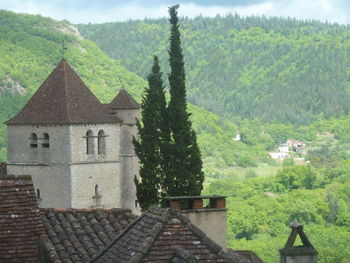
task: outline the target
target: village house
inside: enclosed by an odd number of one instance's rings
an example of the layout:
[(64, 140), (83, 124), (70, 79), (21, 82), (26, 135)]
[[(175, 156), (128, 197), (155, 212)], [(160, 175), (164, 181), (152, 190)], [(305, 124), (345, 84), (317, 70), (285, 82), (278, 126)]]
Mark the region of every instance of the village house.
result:
[[(297, 152), (302, 154), (306, 154), (306, 150), (305, 149), (306, 145), (304, 142), (296, 140), (287, 140), (286, 143), (283, 143), (279, 145), (277, 151), (275, 152), (269, 152), (271, 158), (277, 161), (281, 161), (285, 159), (286, 158), (291, 158), (291, 153), (293, 152)], [(294, 158), (294, 159), (297, 163), (304, 164), (305, 162), (304, 158), (298, 157), (300, 158)]]

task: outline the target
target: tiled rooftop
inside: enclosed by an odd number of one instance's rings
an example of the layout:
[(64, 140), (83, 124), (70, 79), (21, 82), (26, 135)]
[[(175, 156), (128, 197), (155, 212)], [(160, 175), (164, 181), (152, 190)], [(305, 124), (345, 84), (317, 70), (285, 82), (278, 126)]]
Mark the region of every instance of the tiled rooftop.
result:
[(40, 236), (45, 233), (44, 228), (42, 223), (33, 185), (30, 176), (5, 176), (0, 178), (0, 262), (12, 263), (35, 262), (39, 262), (39, 249), (38, 245)]
[(39, 262), (39, 250), (43, 262), (58, 263), (72, 263), (89, 262), (102, 263), (147, 262), (151, 263), (168, 262), (178, 263), (193, 262), (221, 262), (244, 263), (258, 262), (249, 260), (232, 251), (228, 253), (208, 237), (185, 217), (173, 209), (153, 207), (139, 217), (131, 214), (130, 210), (122, 209), (39, 209), (37, 203), (33, 186), (30, 176), (3, 176), (0, 181), (0, 262), (16, 263), (23, 262)]
[(41, 209), (42, 218), (47, 235), (42, 239), (45, 247), (46, 253), (53, 262), (75, 263), (84, 262), (89, 262), (91, 258), (101, 251), (115, 239), (121, 231), (125, 229), (130, 223), (136, 219), (136, 216), (132, 214), (129, 210), (121, 209)]
[(172, 209), (165, 209), (152, 207), (135, 221), (126, 229), (107, 247), (90, 262), (96, 263), (153, 262), (229, 262), (251, 263), (251, 262), (235, 253), (231, 254), (227, 253), (219, 246), (210, 239), (200, 230), (189, 221), (188, 219)]

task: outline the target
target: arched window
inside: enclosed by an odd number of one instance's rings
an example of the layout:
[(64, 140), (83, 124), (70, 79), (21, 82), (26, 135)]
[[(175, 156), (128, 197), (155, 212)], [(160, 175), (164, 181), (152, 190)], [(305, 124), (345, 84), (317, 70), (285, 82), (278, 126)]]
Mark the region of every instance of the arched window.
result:
[(36, 133), (32, 133), (30, 137), (30, 146), (34, 148), (37, 148), (38, 146), (38, 138)]
[(49, 137), (48, 133), (44, 133), (43, 136), (42, 147), (45, 148), (49, 148), (50, 144), (49, 143)]
[(90, 129), (88, 132), (87, 130), (86, 137), (86, 153), (89, 154), (94, 154), (94, 140), (93, 133)]
[(98, 133), (98, 154), (105, 154), (106, 152), (106, 143), (105, 138), (106, 136), (104, 131), (102, 130), (101, 129)]

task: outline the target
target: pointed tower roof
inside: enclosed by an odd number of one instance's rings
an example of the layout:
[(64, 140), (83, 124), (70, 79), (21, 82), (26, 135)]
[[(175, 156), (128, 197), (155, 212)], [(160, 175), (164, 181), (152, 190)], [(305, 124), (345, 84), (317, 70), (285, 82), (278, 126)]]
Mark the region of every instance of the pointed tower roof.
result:
[(74, 70), (70, 66), (65, 59), (63, 59), (39, 88), (29, 101), (15, 117), (6, 122), (6, 124), (61, 124), (94, 123), (104, 123), (121, 122), (120, 120), (107, 113), (105, 108), (96, 97), (83, 82)]
[(115, 109), (140, 109), (140, 106), (126, 90), (122, 88), (117, 95), (112, 101), (109, 105), (110, 108)]

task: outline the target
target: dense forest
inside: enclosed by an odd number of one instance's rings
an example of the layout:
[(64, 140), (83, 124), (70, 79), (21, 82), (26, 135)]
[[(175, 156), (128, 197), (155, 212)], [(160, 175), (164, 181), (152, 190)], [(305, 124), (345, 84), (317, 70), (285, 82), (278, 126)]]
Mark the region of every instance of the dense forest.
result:
[[(323, 23), (316, 21), (301, 21), (293, 19), (257, 17), (241, 17), (237, 15), (228, 15), (224, 17), (218, 16), (214, 18), (198, 17), (193, 19), (181, 18), (181, 26), (188, 84), (188, 98), (191, 102), (215, 113), (233, 120), (244, 118), (252, 119), (256, 117), (264, 121), (274, 120), (285, 123), (308, 124), (320, 115), (327, 118), (340, 116), (349, 112), (350, 36), (350, 27)], [(163, 68), (167, 68), (168, 21), (164, 19), (98, 24), (78, 25), (78, 29), (83, 36), (94, 41), (110, 56), (117, 59), (127, 68), (143, 77), (147, 75), (153, 54), (158, 54)]]

